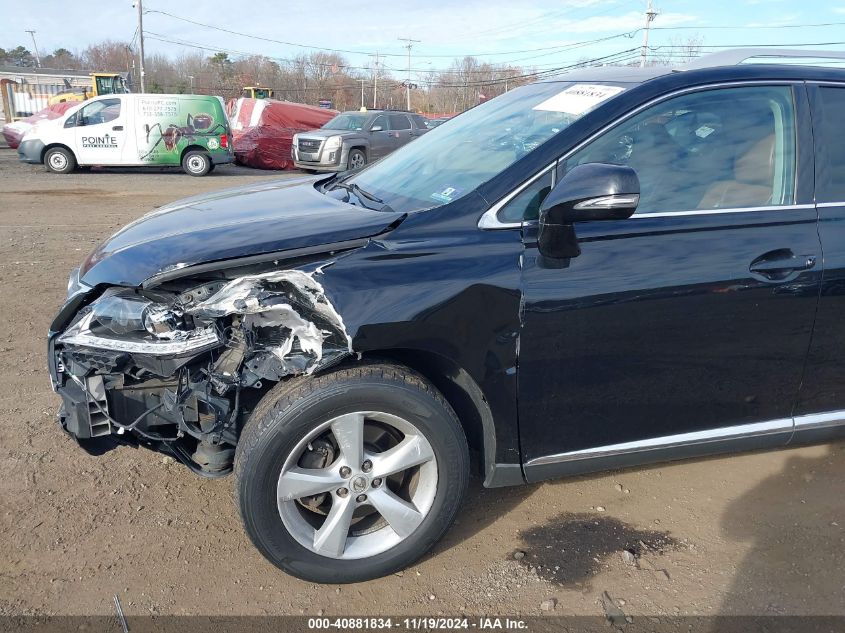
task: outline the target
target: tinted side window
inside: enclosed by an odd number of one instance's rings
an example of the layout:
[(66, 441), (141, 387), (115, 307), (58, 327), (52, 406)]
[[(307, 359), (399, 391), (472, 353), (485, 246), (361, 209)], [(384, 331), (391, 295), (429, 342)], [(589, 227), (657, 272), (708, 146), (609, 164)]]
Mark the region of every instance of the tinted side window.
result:
[(411, 125), (410, 121), (407, 116), (403, 115), (390, 115), (390, 125), (392, 130), (411, 130)]
[(522, 190), (503, 207), (496, 216), (502, 223), (514, 223), (526, 220), (538, 219), (540, 206), (552, 187), (553, 170), (550, 169)]
[(370, 127), (381, 126), (382, 131), (386, 131), (390, 129), (388, 123), (387, 117), (383, 115), (378, 115), (373, 121)]
[(708, 90), (676, 97), (651, 107), (617, 126), (571, 156), (563, 167), (567, 170), (578, 164), (598, 162), (626, 165), (635, 169), (640, 180), (641, 196), (637, 214), (793, 204), (796, 167), (796, 145), (792, 90), (788, 86), (731, 88)]
[(418, 129), (427, 129), (427, 126), (425, 118), (423, 116), (414, 114), (416, 115), (412, 115), (415, 124)]
[(820, 87), (819, 92), (819, 106), (815, 123), (816, 167), (816, 198), (818, 202), (838, 202), (845, 201), (845, 88)]

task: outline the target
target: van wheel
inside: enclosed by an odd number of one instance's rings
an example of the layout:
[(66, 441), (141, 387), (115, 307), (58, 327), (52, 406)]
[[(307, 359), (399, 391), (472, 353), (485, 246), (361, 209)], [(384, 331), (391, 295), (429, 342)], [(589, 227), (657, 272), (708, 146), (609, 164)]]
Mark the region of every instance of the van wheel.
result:
[(182, 166), (185, 173), (194, 176), (205, 176), (211, 169), (212, 162), (208, 154), (201, 151), (190, 151), (182, 158)]
[(267, 393), (248, 419), (237, 446), (235, 496), (246, 531), (257, 548), (270, 562), (292, 575), (315, 583), (346, 583), (363, 581), (391, 574), (415, 562), (438, 541), (456, 517), (468, 485), (469, 463), (466, 436), (453, 410), (432, 384), (410, 369), (390, 363), (368, 363), (340, 369), (315, 377), (303, 377), (283, 382)]
[(366, 156), (363, 151), (356, 149), (350, 151), (348, 158), (347, 168), (350, 170), (353, 170), (361, 168), (366, 165), (367, 161)]
[(73, 154), (70, 150), (60, 147), (49, 149), (45, 155), (44, 163), (49, 172), (63, 174), (67, 174), (73, 171), (76, 167), (76, 160)]

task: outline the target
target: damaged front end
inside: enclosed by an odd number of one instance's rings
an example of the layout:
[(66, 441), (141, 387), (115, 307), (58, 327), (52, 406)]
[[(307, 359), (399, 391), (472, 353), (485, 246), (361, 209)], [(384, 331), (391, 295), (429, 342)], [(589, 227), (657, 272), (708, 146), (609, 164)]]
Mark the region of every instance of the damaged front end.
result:
[(50, 334), (50, 364), (54, 387), (64, 400), (59, 415), (61, 426), (84, 445), (101, 440), (122, 439), (168, 452), (200, 474), (214, 476), (229, 473), (245, 413), (251, 409), (273, 384), (288, 376), (310, 373), (351, 354), (351, 342), (342, 319), (315, 278), (317, 271), (281, 270), (220, 279), (179, 281), (150, 290), (110, 287), (80, 310), (62, 331)]

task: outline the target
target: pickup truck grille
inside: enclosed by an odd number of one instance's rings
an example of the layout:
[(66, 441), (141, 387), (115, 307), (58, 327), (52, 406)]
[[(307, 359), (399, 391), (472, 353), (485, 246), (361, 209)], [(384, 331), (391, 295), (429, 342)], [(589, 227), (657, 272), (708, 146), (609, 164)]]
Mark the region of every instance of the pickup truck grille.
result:
[(299, 139), (298, 144), (299, 150), (304, 152), (311, 153), (316, 152), (320, 149), (321, 142), (320, 140), (304, 139)]

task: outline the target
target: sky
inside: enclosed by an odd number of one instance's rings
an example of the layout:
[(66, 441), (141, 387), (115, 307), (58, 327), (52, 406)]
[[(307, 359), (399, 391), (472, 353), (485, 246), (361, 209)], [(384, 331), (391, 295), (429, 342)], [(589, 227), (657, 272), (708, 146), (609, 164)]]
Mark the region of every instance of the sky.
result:
[[(381, 53), (382, 68), (401, 78), (406, 74), (407, 56), (401, 37), (421, 40), (412, 47), (412, 77), (424, 80), (431, 72), (446, 68), (453, 58), (472, 54), (483, 60), (548, 70), (590, 58), (626, 59), (640, 52), (647, 0), (540, 0), (535, 2), (506, 0), (345, 0), (318, 2), (258, 0), (144, 0), (145, 52), (175, 55), (185, 51), (228, 52), (233, 59), (243, 54), (262, 54), (281, 61), (318, 48), (340, 49), (352, 67), (371, 67), (374, 52)], [(698, 37), (706, 48), (753, 44), (832, 44), (812, 47), (845, 51), (845, 0), (654, 0), (655, 16), (649, 42), (657, 56), (670, 50), (665, 47)], [(32, 50), (32, 42), (26, 29), (35, 29), (39, 51), (44, 55), (61, 46), (74, 51), (106, 39), (129, 41), (137, 35), (137, 12), (131, 0), (0, 0), (0, 47), (11, 48), (21, 44)], [(178, 17), (245, 34), (238, 35), (187, 22)]]

